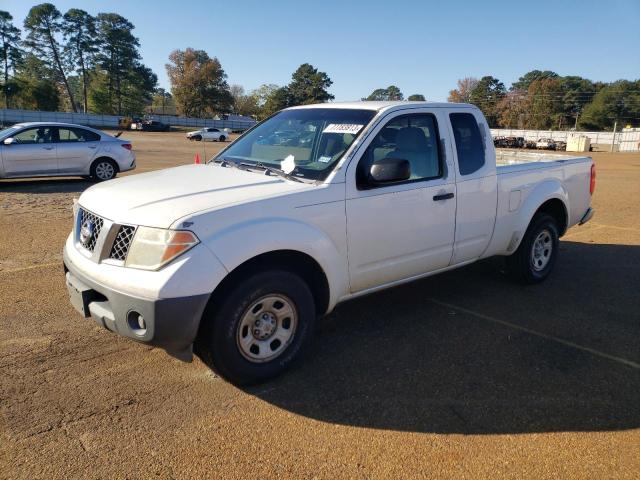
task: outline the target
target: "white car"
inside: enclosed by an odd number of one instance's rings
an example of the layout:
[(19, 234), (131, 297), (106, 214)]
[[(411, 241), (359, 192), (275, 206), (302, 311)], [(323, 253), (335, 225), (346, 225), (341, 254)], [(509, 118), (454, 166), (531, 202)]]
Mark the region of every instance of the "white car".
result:
[(207, 127), (196, 131), (188, 132), (186, 135), (187, 139), (195, 141), (218, 141), (222, 142), (226, 141), (229, 137), (229, 132), (225, 131), (224, 129), (220, 129), (211, 127)]
[(0, 132), (0, 178), (51, 176), (78, 176), (89, 177), (97, 181), (103, 181), (115, 178), (118, 173), (134, 169), (136, 164), (131, 142), (117, 138), (95, 129), (75, 124), (34, 122), (17, 124)]
[[(159, 346), (181, 358), (190, 359), (194, 341), (204, 359), (229, 380), (239, 384), (261, 382), (282, 372), (306, 346), (318, 315), (329, 313), (339, 302), (459, 267), (490, 256), (505, 256), (512, 276), (525, 284), (540, 282), (549, 275), (559, 254), (559, 239), (571, 226), (587, 222), (593, 214), (590, 204), (595, 184), (594, 164), (590, 158), (532, 154), (535, 158), (514, 154), (497, 165), (490, 129), (479, 109), (471, 105), (401, 101), (340, 103), (300, 106), (281, 111), (236, 140), (205, 165), (189, 165), (122, 178), (86, 189), (76, 206), (75, 225), (64, 246), (66, 280), (71, 301), (78, 311), (110, 330), (144, 343)], [(273, 133), (287, 131), (287, 144)]]

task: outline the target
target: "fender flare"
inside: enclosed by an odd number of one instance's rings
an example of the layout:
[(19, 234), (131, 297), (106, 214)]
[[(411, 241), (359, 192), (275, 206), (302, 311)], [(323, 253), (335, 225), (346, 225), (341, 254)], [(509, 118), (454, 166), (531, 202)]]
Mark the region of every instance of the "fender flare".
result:
[(519, 220), (515, 226), (513, 235), (507, 248), (509, 254), (514, 252), (518, 248), (527, 229), (539, 208), (548, 201), (556, 199), (562, 202), (565, 209), (565, 224), (568, 225), (570, 208), (569, 201), (569, 195), (562, 183), (555, 179), (547, 179), (536, 185), (534, 189), (527, 195), (526, 199), (520, 207), (518, 216)]
[(325, 274), (329, 288), (329, 312), (335, 305), (339, 297), (348, 292), (349, 286), (346, 252), (341, 252), (331, 238), (319, 229), (302, 221), (279, 217), (268, 217), (263, 219), (243, 222), (215, 232), (212, 236), (206, 238), (203, 242), (219, 260), (229, 273), (246, 262), (260, 255), (272, 252), (286, 250), (296, 251), (307, 255), (316, 261)]

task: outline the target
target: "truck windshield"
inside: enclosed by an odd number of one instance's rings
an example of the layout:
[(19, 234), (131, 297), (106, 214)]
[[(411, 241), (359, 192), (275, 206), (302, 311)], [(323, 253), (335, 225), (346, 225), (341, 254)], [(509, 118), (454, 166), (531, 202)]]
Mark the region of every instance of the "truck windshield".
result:
[(372, 110), (329, 108), (303, 108), (282, 111), (271, 117), (244, 135), (215, 157), (214, 161), (229, 161), (249, 167), (276, 168), (297, 177), (315, 180), (324, 180), (357, 137), (377, 112)]

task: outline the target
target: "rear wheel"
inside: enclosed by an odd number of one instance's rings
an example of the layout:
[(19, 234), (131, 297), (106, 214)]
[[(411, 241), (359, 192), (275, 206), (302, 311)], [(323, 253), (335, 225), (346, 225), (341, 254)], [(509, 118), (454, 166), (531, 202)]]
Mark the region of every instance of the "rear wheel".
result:
[(91, 169), (91, 176), (93, 180), (100, 181), (106, 181), (112, 179), (116, 177), (118, 168), (116, 164), (113, 160), (107, 159), (98, 159), (92, 164)]
[(226, 137), (223, 135), (219, 137), (219, 141), (222, 142), (226, 141)]
[(198, 350), (204, 360), (224, 377), (238, 385), (259, 383), (281, 374), (302, 351), (313, 330), (316, 315), (313, 296), (306, 283), (297, 275), (284, 271), (271, 271), (258, 273), (240, 282), (222, 295), (207, 308), (202, 320), (203, 324), (198, 340)]
[(534, 284), (543, 281), (550, 273), (555, 263), (559, 247), (559, 238), (557, 221), (550, 215), (542, 213), (534, 216), (516, 252), (507, 258), (507, 265), (510, 276), (516, 280), (528, 284)]

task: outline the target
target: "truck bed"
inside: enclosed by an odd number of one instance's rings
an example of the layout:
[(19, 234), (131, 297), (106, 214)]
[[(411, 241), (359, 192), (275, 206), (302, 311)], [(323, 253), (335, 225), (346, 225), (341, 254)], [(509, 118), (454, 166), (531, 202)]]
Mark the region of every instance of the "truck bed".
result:
[(589, 161), (589, 157), (583, 156), (576, 156), (554, 153), (527, 152), (507, 150), (496, 150), (496, 165), (498, 174), (535, 169), (578, 163)]

